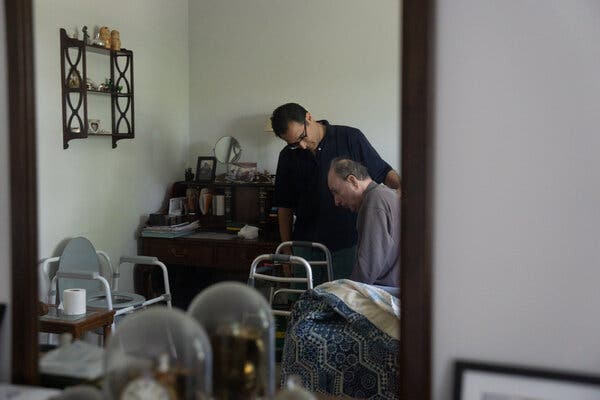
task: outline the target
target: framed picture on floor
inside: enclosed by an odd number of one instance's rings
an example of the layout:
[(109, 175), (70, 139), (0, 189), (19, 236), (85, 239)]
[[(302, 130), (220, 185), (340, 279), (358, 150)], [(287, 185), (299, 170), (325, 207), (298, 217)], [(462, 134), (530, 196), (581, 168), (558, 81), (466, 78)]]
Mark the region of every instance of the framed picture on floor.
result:
[(454, 400), (557, 400), (561, 399), (570, 400), (587, 400), (600, 399), (600, 376), (585, 375), (562, 371), (528, 368), (515, 366), (458, 360), (455, 365)]

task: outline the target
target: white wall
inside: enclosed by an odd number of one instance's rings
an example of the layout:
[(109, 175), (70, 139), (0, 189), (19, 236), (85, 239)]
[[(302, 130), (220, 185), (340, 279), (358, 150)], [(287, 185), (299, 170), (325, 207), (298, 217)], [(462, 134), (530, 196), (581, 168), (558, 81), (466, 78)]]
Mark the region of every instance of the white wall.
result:
[(272, 134), (262, 131), (273, 109), (286, 102), (297, 102), (303, 105), (318, 119), (327, 119), (332, 123), (354, 126), (362, 130), (382, 156), (397, 170), (399, 165), (399, 61), (400, 2), (396, 0), (379, 0), (375, 3), (362, 0), (315, 0), (293, 1), (261, 0), (205, 0), (190, 2), (190, 127), (190, 162), (193, 166), (198, 155), (210, 155), (216, 141), (222, 135), (234, 135), (243, 147), (242, 161), (258, 161), (259, 169), (267, 168), (274, 174), (279, 153), (284, 143)]
[[(11, 264), (10, 227), (9, 206), (10, 208), (9, 177), (8, 124), (8, 97), (6, 55), (6, 46), (4, 2), (0, 6), (0, 19), (2, 27), (0, 31), (0, 153), (0, 188), (4, 188), (0, 193), (0, 303), (7, 304), (6, 314), (10, 313), (11, 291), (11, 277), (10, 268)], [(1, 322), (0, 337), (0, 382), (7, 382), (10, 378), (10, 315), (5, 315)]]
[(600, 375), (600, 292), (597, 287), (600, 280), (600, 77), (600, 3), (595, 0), (549, 1), (437, 0), (436, 21), (435, 117), (434, 270), (434, 399), (451, 399), (452, 363), (457, 357), (587, 372)]
[[(183, 178), (188, 153), (189, 133), (189, 98), (188, 1), (141, 0), (123, 1), (62, 0), (56, 1), (34, 0), (36, 79), (39, 219), (40, 256), (55, 255), (57, 247), (65, 238), (81, 235), (88, 237), (97, 248), (106, 250), (114, 261), (122, 254), (135, 254), (137, 250), (136, 230), (143, 216), (159, 209), (170, 183)], [(87, 24), (92, 34), (94, 25), (105, 25), (120, 31), (122, 47), (134, 50), (135, 120), (135, 140), (119, 140), (117, 149), (112, 149), (109, 138), (96, 137), (69, 141), (69, 149), (63, 151), (60, 79), (60, 54), (59, 27), (74, 28)], [(121, 290), (133, 288), (126, 269), (122, 275)], [(103, 61), (100, 56), (93, 54), (88, 56), (88, 65)], [(110, 73), (107, 66), (105, 76), (90, 76), (99, 82)], [(93, 118), (93, 109), (88, 116)]]

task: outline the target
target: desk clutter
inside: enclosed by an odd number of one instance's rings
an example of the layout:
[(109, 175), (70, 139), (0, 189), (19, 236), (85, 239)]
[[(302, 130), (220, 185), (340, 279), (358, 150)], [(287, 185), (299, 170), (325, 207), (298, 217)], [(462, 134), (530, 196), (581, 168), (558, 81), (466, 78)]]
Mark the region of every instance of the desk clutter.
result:
[[(176, 225), (154, 226), (148, 226), (141, 229), (140, 234), (143, 237), (168, 238), (174, 238), (182, 236), (187, 236), (196, 238), (220, 240), (229, 239), (236, 237), (230, 233), (216, 232), (210, 232), (196, 231), (201, 227), (198, 220), (191, 222), (186, 222)], [(237, 232), (237, 237), (252, 240), (258, 238), (259, 232), (259, 228), (255, 226), (247, 225), (231, 224), (226, 227), (227, 232)]]
[(200, 226), (199, 221), (194, 221), (192, 222), (186, 222), (175, 225), (150, 225), (142, 228), (139, 234), (143, 237), (154, 237), (171, 238), (188, 235), (194, 233)]
[(168, 192), (165, 203), (159, 212), (149, 214), (147, 224), (140, 229), (140, 237), (157, 238), (175, 238), (189, 235), (198, 231), (236, 233), (240, 238), (249, 239), (278, 240), (278, 226), (277, 208), (271, 205), (274, 186), (272, 181), (244, 183), (184, 181), (174, 183)]
[(222, 182), (181, 181), (173, 183), (167, 192), (163, 206), (159, 212), (150, 214), (147, 225), (158, 226), (171, 226), (189, 222), (198, 221), (201, 229), (214, 231), (223, 230), (232, 230), (237, 231), (246, 225), (259, 227), (261, 237), (273, 237), (278, 234), (276, 209), (272, 207), (272, 200), (274, 189), (274, 182)]

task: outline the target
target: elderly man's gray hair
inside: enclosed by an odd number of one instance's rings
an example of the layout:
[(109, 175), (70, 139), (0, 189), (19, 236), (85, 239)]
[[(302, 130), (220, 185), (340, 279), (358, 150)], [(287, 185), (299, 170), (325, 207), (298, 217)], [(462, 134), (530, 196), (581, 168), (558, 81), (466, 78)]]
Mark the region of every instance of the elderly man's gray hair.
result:
[(359, 162), (349, 159), (339, 157), (335, 158), (331, 161), (330, 167), (339, 178), (344, 179), (351, 175), (355, 176), (359, 180), (365, 180), (370, 178), (367, 168)]

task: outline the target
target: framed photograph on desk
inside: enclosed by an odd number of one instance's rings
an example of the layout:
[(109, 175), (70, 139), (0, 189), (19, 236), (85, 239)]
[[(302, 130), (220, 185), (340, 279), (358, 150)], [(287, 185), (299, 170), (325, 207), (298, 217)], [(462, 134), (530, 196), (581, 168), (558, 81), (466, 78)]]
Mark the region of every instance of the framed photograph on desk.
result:
[(196, 181), (201, 182), (213, 182), (215, 177), (216, 163), (216, 157), (198, 157), (196, 172)]

